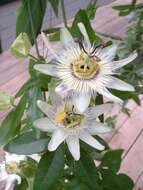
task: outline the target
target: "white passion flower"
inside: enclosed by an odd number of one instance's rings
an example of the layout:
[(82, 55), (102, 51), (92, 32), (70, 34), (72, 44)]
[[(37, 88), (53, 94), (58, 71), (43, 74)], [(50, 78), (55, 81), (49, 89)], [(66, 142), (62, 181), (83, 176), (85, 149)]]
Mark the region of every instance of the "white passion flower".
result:
[(112, 106), (112, 104), (104, 104), (93, 107), (88, 108), (87, 111), (82, 114), (75, 112), (72, 109), (70, 110), (67, 109), (66, 105), (56, 106), (52, 106), (40, 100), (38, 100), (37, 104), (38, 106), (41, 110), (47, 117), (42, 118), (38, 119), (34, 122), (34, 126), (42, 131), (46, 132), (51, 133), (51, 137), (50, 141), (48, 145), (48, 150), (51, 151), (55, 151), (59, 145), (63, 142), (67, 143), (68, 148), (75, 160), (79, 160), (80, 156), (80, 145), (79, 140), (83, 141), (94, 148), (100, 150), (104, 150), (104, 146), (93, 137), (92, 135), (102, 134), (103, 133), (110, 132), (112, 129), (105, 124), (99, 122), (96, 118), (100, 115), (110, 110)]
[(90, 97), (95, 96), (97, 92), (113, 101), (121, 103), (123, 101), (109, 92), (108, 88), (115, 89), (122, 91), (134, 91), (134, 87), (131, 85), (115, 77), (116, 73), (116, 70), (131, 62), (137, 57), (137, 53), (133, 52), (129, 57), (118, 61), (114, 61), (115, 54), (116, 52), (117, 46), (116, 44), (103, 48), (99, 46), (95, 46), (95, 44), (91, 45), (88, 35), (84, 26), (82, 23), (79, 23), (78, 26), (80, 30), (84, 37), (84, 39), (82, 43), (75, 42), (68, 30), (65, 28), (61, 29), (61, 41), (64, 47), (61, 52), (56, 52), (56, 50), (52, 48), (47, 36), (43, 32), (42, 35), (43, 39), (47, 47), (53, 56), (56, 61), (52, 64), (37, 64), (34, 68), (38, 71), (61, 79), (61, 83), (55, 89), (57, 93), (66, 97), (70, 97), (73, 101), (75, 106), (81, 113), (85, 111), (88, 106), (90, 102)]
[(15, 185), (16, 184), (20, 184), (21, 182), (21, 178), (18, 174), (17, 176), (18, 170), (18, 168), (20, 161), (24, 160), (27, 157), (20, 155), (22, 156), (18, 155), (18, 156), (14, 154), (5, 153), (5, 157), (4, 162), (3, 160), (0, 164), (0, 184), (3, 183), (4, 183), (4, 190), (11, 190), (9, 189), (13, 190)]

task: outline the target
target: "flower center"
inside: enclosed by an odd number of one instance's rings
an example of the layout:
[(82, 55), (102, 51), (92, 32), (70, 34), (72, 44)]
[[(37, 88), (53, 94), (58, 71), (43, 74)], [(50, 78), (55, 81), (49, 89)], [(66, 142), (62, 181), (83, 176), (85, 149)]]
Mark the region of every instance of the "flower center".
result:
[(18, 169), (18, 166), (16, 162), (12, 161), (7, 163), (6, 162), (5, 168), (7, 173), (9, 174), (13, 174), (17, 173)]
[(83, 118), (83, 115), (78, 114), (71, 112), (63, 112), (59, 114), (58, 114), (55, 119), (57, 122), (63, 123), (63, 125), (67, 128), (76, 128), (74, 127), (79, 126)]
[(97, 59), (95, 57), (91, 57), (89, 56), (85, 53), (81, 53), (79, 60), (74, 61), (71, 65), (73, 70), (73, 75), (77, 77), (78, 78), (88, 80), (94, 78), (98, 73), (99, 69), (99, 65)]

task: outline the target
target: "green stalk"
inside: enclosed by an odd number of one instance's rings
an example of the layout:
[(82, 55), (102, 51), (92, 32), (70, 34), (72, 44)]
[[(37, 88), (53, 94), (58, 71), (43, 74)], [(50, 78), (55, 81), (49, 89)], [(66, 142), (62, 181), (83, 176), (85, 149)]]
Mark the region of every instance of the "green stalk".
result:
[(34, 26), (33, 21), (31, 10), (30, 1), (28, 0), (27, 2), (28, 8), (28, 12), (30, 20), (31, 28), (34, 40), (36, 51), (38, 57), (40, 57), (38, 46), (35, 34)]
[(67, 19), (65, 9), (64, 0), (61, 0), (61, 5), (62, 13), (64, 24), (65, 27), (68, 28), (67, 23)]

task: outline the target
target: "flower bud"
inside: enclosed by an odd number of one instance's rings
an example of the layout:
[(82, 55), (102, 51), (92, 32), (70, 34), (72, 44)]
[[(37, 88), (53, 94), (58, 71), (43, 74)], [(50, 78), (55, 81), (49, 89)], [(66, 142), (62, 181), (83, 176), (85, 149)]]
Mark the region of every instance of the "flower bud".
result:
[(17, 58), (25, 58), (27, 57), (32, 46), (29, 39), (28, 35), (25, 33), (20, 33), (19, 35), (13, 43), (11, 47), (11, 53)]

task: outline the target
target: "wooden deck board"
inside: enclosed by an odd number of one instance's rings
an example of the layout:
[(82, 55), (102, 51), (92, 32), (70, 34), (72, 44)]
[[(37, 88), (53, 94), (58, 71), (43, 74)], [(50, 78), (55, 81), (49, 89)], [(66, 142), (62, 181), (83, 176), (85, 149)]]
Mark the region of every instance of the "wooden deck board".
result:
[(142, 190), (143, 188), (143, 170), (138, 177), (137, 182), (136, 180), (135, 190)]
[(124, 172), (128, 173), (134, 180), (135, 182), (142, 171), (143, 170), (142, 166), (143, 156), (143, 146), (141, 146), (143, 143), (143, 130), (138, 134), (139, 136), (137, 137), (139, 137), (135, 144), (134, 144), (132, 148), (124, 159), (122, 163), (122, 167), (121, 171)]
[[(143, 114), (143, 105), (139, 107), (132, 101), (130, 101), (127, 106), (131, 109), (131, 118), (126, 115), (118, 112), (119, 110), (118, 106), (115, 106), (110, 115), (118, 114), (118, 117), (116, 127), (118, 130), (118, 132), (105, 136), (110, 143), (111, 147), (116, 148), (121, 148), (125, 149), (125, 154), (127, 154), (123, 162), (121, 171), (125, 171), (132, 176), (135, 182), (139, 178), (137, 182), (135, 190), (139, 190), (139, 188), (143, 189), (143, 175), (140, 176), (143, 169), (142, 165), (143, 161), (143, 145), (142, 147), (143, 139), (143, 134), (140, 132), (143, 130), (143, 126), (141, 124), (143, 121), (142, 112)], [(16, 92), (28, 78), (28, 71), (27, 69), (28, 65), (28, 61), (18, 61), (13, 57), (11, 56), (9, 50), (0, 56), (0, 90), (9, 91), (13, 96)], [(97, 11), (97, 15), (95, 19), (92, 24), (96, 31), (105, 33), (103, 32), (111, 33), (117, 35), (123, 36), (125, 33), (127, 25), (127, 18), (123, 17), (119, 18), (117, 13), (115, 10), (111, 9), (111, 5), (110, 5), (99, 8)], [(118, 0), (114, 5), (118, 3), (126, 3), (131, 1), (125, 0)], [(3, 114), (0, 113), (0, 120), (3, 118), (5, 113)]]

